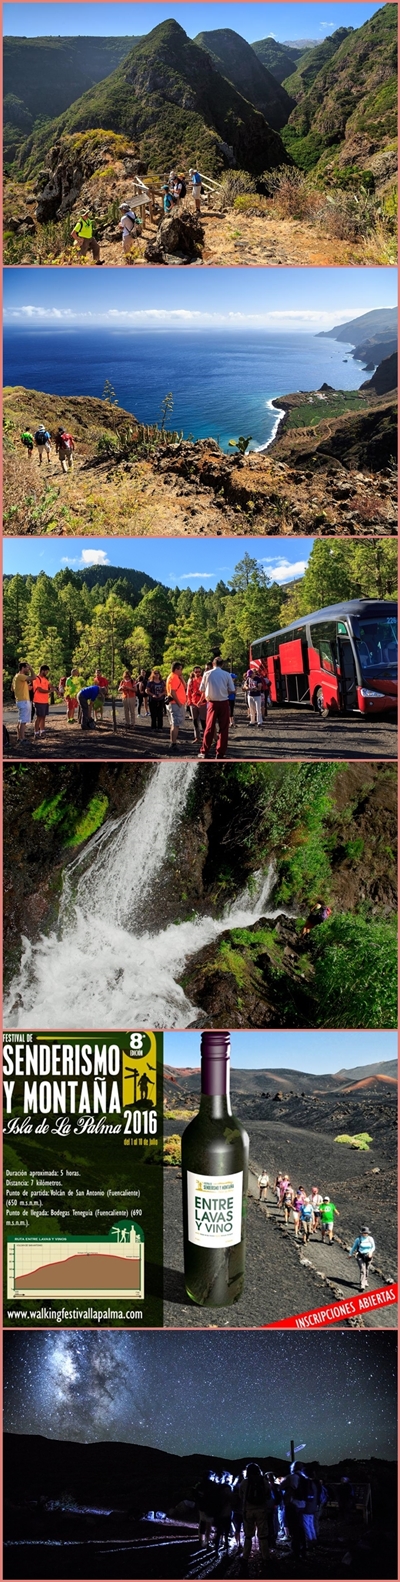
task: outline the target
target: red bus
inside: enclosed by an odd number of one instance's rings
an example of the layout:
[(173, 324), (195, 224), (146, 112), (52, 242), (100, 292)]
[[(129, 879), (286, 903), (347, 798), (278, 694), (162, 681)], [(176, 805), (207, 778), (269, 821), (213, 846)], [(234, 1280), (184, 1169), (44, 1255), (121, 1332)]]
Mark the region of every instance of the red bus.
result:
[(272, 703), (281, 704), (310, 705), (324, 717), (331, 713), (347, 713), (376, 714), (395, 709), (397, 701), (397, 602), (388, 600), (371, 599), (352, 600), (327, 607), (295, 621), (288, 627), (252, 642), (250, 650), (250, 664), (270, 678)]

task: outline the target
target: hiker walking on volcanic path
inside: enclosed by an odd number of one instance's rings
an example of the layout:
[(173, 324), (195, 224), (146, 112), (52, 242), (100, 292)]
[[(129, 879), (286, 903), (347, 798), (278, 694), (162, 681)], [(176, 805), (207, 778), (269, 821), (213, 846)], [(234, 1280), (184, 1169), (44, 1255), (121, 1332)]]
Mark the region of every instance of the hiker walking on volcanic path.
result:
[(166, 683), (167, 708), (170, 724), (170, 753), (174, 755), (178, 753), (178, 744), (179, 731), (185, 726), (186, 712), (186, 688), (182, 672), (182, 662), (174, 661)]
[(362, 1291), (368, 1288), (368, 1278), (369, 1270), (372, 1258), (375, 1251), (375, 1242), (367, 1226), (363, 1226), (360, 1234), (355, 1239), (349, 1253), (350, 1258), (356, 1253), (360, 1274), (360, 1290)]
[(320, 1194), (317, 1186), (313, 1186), (311, 1192), (311, 1199), (314, 1216), (314, 1229), (317, 1230), (320, 1223), (320, 1211), (323, 1200), (322, 1195)]
[(35, 708), (35, 714), (34, 729), (35, 739), (44, 733), (45, 730), (46, 718), (49, 713), (49, 699), (51, 688), (51, 683), (49, 677), (49, 667), (45, 665), (40, 667), (39, 671), (37, 676), (33, 677), (33, 700)]
[(61, 465), (64, 474), (73, 468), (73, 456), (75, 448), (75, 442), (72, 436), (60, 425), (56, 435), (55, 446)]
[(226, 756), (228, 742), (230, 713), (229, 702), (229, 692), (232, 691), (233, 681), (230, 673), (222, 668), (221, 660), (214, 658), (211, 670), (204, 672), (201, 682), (201, 688), (207, 700), (207, 714), (202, 746), (199, 755), (200, 759), (208, 758), (214, 735), (215, 726), (218, 725), (218, 733), (216, 747), (216, 759), (220, 760)]
[(195, 666), (190, 675), (187, 687), (187, 701), (189, 705), (193, 726), (194, 740), (201, 744), (206, 720), (207, 708), (207, 702), (201, 684), (203, 672), (203, 666)]
[(136, 681), (133, 680), (130, 670), (125, 670), (118, 687), (118, 691), (121, 695), (124, 707), (124, 717), (128, 730), (134, 730), (136, 718)]
[(295, 1239), (297, 1240), (299, 1232), (301, 1210), (303, 1206), (304, 1197), (301, 1187), (294, 1194), (292, 1207), (294, 1230)]
[(333, 1242), (334, 1225), (335, 1215), (339, 1215), (339, 1211), (330, 1199), (329, 1196), (325, 1196), (320, 1209), (321, 1233), (321, 1239), (325, 1242), (326, 1232), (329, 1245)]
[(290, 1182), (289, 1182), (286, 1188), (283, 1199), (284, 1218), (286, 1226), (289, 1223), (291, 1210), (292, 1210), (294, 1194), (293, 1189)]
[(71, 239), (81, 255), (85, 257), (88, 252), (91, 252), (96, 265), (100, 265), (100, 247), (98, 242), (93, 233), (93, 223), (89, 209), (85, 209), (77, 220), (71, 233)]
[(151, 722), (151, 728), (154, 730), (162, 730), (163, 726), (164, 706), (164, 702), (166, 695), (166, 686), (164, 681), (158, 668), (154, 668), (151, 672), (146, 686), (146, 690), (150, 712)]
[(258, 1178), (259, 1194), (259, 1201), (265, 1201), (267, 1198), (267, 1192), (269, 1185), (269, 1176), (266, 1170), (264, 1168)]
[(44, 453), (46, 454), (48, 463), (49, 465), (51, 454), (51, 441), (50, 433), (42, 423), (36, 431), (34, 437), (36, 446), (38, 453), (39, 465), (43, 464), (42, 463)]
[(300, 1228), (301, 1228), (303, 1244), (306, 1244), (313, 1228), (314, 1222), (313, 1210), (310, 1198), (306, 1197), (305, 1201), (302, 1205), (300, 1212)]

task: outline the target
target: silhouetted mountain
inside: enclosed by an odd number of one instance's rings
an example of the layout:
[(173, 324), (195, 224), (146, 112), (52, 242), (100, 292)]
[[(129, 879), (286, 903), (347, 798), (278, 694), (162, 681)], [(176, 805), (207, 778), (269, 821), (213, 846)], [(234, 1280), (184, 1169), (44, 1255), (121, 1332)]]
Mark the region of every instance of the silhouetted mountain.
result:
[(398, 372), (398, 360), (396, 351), (389, 356), (384, 358), (379, 364), (370, 380), (363, 383), (360, 388), (363, 390), (375, 390), (377, 394), (384, 394), (397, 388)]

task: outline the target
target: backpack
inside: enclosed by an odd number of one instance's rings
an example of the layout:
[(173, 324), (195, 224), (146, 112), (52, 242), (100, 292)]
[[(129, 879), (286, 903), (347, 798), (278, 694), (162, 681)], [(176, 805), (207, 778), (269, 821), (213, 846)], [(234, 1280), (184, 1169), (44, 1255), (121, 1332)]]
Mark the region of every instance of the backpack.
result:
[(33, 443), (32, 436), (29, 431), (23, 431), (20, 436), (22, 444), (31, 450)]
[(267, 1504), (267, 1493), (262, 1473), (259, 1471), (251, 1473), (246, 1482), (245, 1502), (252, 1506), (259, 1507)]
[(35, 433), (35, 441), (37, 445), (44, 445), (49, 440), (49, 436), (48, 432), (42, 429), (38, 429)]
[(183, 200), (186, 196), (187, 192), (186, 185), (185, 181), (182, 181), (181, 186), (180, 199)]
[(59, 437), (60, 444), (66, 449), (71, 450), (72, 448), (72, 437), (64, 431)]

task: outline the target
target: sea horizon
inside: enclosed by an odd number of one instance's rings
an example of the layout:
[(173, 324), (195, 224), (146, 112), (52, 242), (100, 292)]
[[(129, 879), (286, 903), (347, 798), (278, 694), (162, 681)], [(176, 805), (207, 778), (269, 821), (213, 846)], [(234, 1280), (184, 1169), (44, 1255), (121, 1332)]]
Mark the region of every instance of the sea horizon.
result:
[[(166, 425), (196, 439), (213, 438), (227, 451), (230, 439), (242, 434), (251, 435), (251, 449), (266, 448), (275, 435), (281, 416), (272, 405), (273, 400), (298, 390), (313, 391), (327, 383), (340, 390), (357, 390), (362, 382), (364, 365), (352, 358), (353, 344), (306, 332), (273, 332), (269, 330), (213, 329), (106, 328), (97, 326), (55, 328), (5, 325), (4, 338), (4, 385), (18, 385), (50, 395), (102, 397), (106, 380), (113, 386), (119, 405), (145, 424), (160, 422), (162, 399), (171, 390), (175, 405)], [(45, 413), (39, 412), (38, 421), (45, 420)]]

